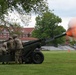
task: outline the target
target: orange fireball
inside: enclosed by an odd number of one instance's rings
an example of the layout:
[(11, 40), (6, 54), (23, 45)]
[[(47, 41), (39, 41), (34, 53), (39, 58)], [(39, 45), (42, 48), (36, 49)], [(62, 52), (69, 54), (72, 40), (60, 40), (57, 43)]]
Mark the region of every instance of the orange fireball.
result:
[(76, 38), (76, 18), (74, 18), (69, 22), (68, 27), (68, 29), (66, 33), (67, 35), (72, 37)]
[(72, 30), (70, 29), (68, 29), (66, 33), (67, 35), (72, 37), (73, 35), (72, 34)]

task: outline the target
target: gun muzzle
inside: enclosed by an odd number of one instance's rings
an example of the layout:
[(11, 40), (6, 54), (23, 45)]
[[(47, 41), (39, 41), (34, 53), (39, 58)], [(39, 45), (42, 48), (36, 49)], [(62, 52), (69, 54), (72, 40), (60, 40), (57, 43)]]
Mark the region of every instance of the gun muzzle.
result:
[(61, 37), (66, 35), (66, 32), (63, 33), (54, 37), (54, 39)]
[(54, 40), (58, 38), (66, 35), (66, 32), (63, 33), (52, 38), (47, 38), (45, 42), (46, 42), (46, 43)]

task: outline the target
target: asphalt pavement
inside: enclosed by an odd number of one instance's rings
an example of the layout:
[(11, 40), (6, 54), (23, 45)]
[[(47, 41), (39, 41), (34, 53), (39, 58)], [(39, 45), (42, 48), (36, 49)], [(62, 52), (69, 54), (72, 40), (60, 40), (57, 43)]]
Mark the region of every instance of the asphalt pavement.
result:
[(43, 46), (41, 47), (43, 51), (44, 50), (75, 50), (75, 48), (70, 46), (64, 45), (65, 46), (59, 45), (58, 47), (52, 46)]

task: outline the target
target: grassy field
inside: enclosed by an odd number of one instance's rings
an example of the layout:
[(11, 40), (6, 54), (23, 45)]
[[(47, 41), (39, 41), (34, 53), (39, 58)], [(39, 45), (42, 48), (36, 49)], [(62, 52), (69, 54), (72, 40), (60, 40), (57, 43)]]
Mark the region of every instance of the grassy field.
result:
[(41, 64), (19, 64), (21, 65), (17, 64), (13, 64), (5, 65), (7, 64), (4, 65), (0, 64), (0, 75), (76, 75), (76, 51), (69, 51), (71, 52), (65, 51), (43, 51), (44, 57), (44, 62)]

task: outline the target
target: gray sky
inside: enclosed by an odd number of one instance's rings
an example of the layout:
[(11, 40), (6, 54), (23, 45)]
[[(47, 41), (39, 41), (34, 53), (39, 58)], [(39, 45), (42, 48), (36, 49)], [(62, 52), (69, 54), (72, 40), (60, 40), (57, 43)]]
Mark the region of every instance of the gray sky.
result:
[[(59, 25), (62, 25), (65, 29), (69, 29), (67, 28), (68, 26), (68, 24), (70, 20), (74, 17), (76, 17), (76, 0), (67, 0), (69, 1), (65, 0), (48, 0), (48, 2), (50, 10), (55, 10), (53, 11), (55, 15), (59, 16), (62, 20), (62, 23)], [(34, 21), (35, 16), (32, 16), (32, 21), (28, 27), (31, 26), (32, 28), (34, 24), (35, 26), (35, 19)]]
[(68, 24), (70, 20), (74, 17), (76, 17), (76, 0), (67, 0), (69, 1), (65, 0), (48, 0), (49, 6), (50, 9), (54, 9), (54, 11), (53, 12), (62, 19), (62, 21), (61, 25), (66, 29), (68, 28)]
[(54, 12), (58, 15), (62, 17), (74, 17), (76, 14), (76, 9), (75, 11), (76, 5), (76, 0), (67, 0), (69, 1), (65, 0), (48, 0), (49, 6), (50, 9), (54, 9)]

